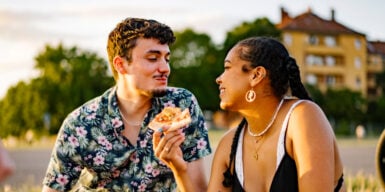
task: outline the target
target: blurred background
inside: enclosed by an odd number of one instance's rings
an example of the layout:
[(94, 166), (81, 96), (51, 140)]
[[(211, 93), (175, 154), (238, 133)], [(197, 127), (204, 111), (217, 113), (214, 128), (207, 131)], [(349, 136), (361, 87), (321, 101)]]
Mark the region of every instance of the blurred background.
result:
[(351, 177), (351, 189), (362, 187), (366, 190), (373, 191), (382, 190), (376, 177), (375, 156), (378, 139), (385, 126), (385, 69), (385, 25), (381, 24), (385, 14), (382, 9), (385, 3), (380, 0), (363, 1), (355, 0), (326, 1), (307, 0), (283, 1), (239, 0), (235, 2), (219, 0), (206, 1), (200, 0), (188, 2), (173, 0), (166, 1), (154, 0), (134, 1), (112, 0), (107, 3), (99, 0), (91, 1), (59, 0), (55, 1), (43, 0), (30, 1), (26, 0), (0, 0), (0, 137), (15, 159), (18, 168), (16, 174), (1, 184), (0, 191), (19, 191), (39, 189), (56, 134), (63, 120), (68, 113), (86, 101), (102, 93), (108, 88), (114, 85), (107, 63), (106, 45), (108, 33), (122, 20), (127, 17), (141, 17), (154, 19), (169, 25), (176, 32), (177, 40), (172, 47), (170, 86), (185, 87), (195, 94), (205, 114), (214, 148), (217, 141), (226, 130), (234, 127), (240, 120), (240, 115), (219, 110), (218, 87), (214, 80), (223, 70), (223, 61), (227, 50), (239, 40), (251, 36), (271, 36), (283, 42), (300, 67), (302, 80), (315, 101), (323, 109), (332, 125), (340, 144), (344, 162)]

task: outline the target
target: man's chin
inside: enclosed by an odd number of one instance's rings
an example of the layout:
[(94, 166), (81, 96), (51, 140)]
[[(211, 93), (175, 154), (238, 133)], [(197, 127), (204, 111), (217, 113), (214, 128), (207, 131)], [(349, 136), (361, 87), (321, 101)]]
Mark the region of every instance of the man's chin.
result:
[(167, 89), (165, 88), (156, 88), (158, 89), (154, 89), (151, 91), (151, 95), (154, 97), (162, 97), (166, 95), (167, 91)]

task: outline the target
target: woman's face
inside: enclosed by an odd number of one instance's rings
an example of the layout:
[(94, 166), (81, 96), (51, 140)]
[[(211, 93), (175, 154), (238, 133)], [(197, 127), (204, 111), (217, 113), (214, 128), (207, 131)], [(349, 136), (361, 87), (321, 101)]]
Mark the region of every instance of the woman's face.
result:
[(240, 47), (236, 46), (231, 49), (228, 53), (225, 59), (224, 64), (224, 72), (215, 80), (219, 86), (220, 94), (220, 108), (227, 110), (236, 111), (240, 109), (242, 105), (246, 102), (245, 97), (246, 92), (251, 88), (249, 80), (250, 73), (242, 71), (242, 67), (249, 65), (249, 62), (240, 59), (239, 56)]

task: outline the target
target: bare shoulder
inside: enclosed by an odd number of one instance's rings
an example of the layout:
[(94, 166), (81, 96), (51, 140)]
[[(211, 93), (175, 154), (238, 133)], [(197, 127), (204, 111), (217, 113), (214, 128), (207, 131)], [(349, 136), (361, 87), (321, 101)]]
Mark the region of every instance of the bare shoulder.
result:
[(294, 108), (290, 117), (289, 124), (289, 131), (291, 126), (295, 126), (292, 130), (299, 130), (295, 132), (298, 134), (311, 134), (307, 136), (309, 136), (312, 134), (321, 134), (321, 133), (329, 135), (332, 134), (332, 129), (330, 124), (326, 116), (321, 108), (314, 102), (305, 100), (300, 103)]
[(224, 134), (221, 138), (217, 148), (219, 148), (220, 146), (221, 149), (226, 148), (230, 148), (236, 131), (236, 128), (231, 128), (233, 129), (230, 129), (224, 133)]
[[(323, 119), (325, 116), (324, 112), (323, 111), (319, 106), (319, 105), (312, 101), (306, 100), (304, 100), (298, 104), (293, 110), (292, 114), (290, 115), (294, 118), (300, 118), (307, 117), (303, 119), (315, 118), (319, 118)], [(295, 102), (294, 100), (293, 103)]]
[(230, 129), (226, 132), (224, 134), (221, 138), (216, 149), (215, 156), (219, 157), (218, 159), (226, 160), (226, 162), (228, 161), (228, 157), (229, 155), (231, 150), (231, 146), (233, 141), (236, 130), (236, 128), (231, 128), (233, 129)]

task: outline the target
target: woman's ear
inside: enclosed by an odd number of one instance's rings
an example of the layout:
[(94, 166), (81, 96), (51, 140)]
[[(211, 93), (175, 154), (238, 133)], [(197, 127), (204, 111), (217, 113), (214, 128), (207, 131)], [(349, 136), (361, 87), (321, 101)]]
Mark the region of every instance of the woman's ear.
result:
[(253, 87), (263, 80), (266, 76), (266, 74), (267, 72), (265, 68), (261, 66), (259, 66), (255, 68), (251, 71), (251, 80), (250, 78), (251, 86)]
[(115, 56), (113, 60), (113, 65), (115, 69), (118, 73), (123, 74), (127, 73), (127, 69), (126, 71), (124, 63), (124, 58), (123, 58), (119, 56)]

